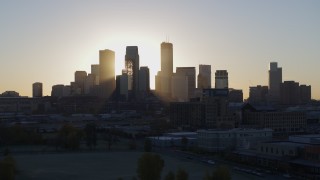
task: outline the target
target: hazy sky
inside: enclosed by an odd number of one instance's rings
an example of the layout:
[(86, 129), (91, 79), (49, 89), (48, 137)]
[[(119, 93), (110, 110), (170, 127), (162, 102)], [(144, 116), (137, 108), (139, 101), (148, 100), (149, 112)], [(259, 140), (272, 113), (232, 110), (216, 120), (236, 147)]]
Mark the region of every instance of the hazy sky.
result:
[(74, 71), (83, 70), (90, 72), (90, 65), (98, 62), (99, 49), (110, 49), (116, 51), (116, 74), (120, 74), (124, 66), (125, 47), (129, 45), (139, 46), (140, 66), (149, 66), (151, 73), (151, 88), (154, 88), (154, 76), (160, 68), (160, 43), (168, 37), (174, 48), (174, 69), (178, 66), (196, 66), (198, 71), (198, 64), (211, 64), (214, 84), (214, 72), (218, 69), (227, 69), (229, 73), (229, 87), (243, 89), (244, 97), (248, 96), (249, 86), (262, 85), (268, 85), (268, 63), (275, 60), (283, 70), (283, 80), (294, 80), (304, 84), (312, 85), (312, 98), (320, 99), (319, 69), (320, 65), (320, 1), (316, 0), (240, 0), (200, 1), (190, 0), (163, 0), (159, 1), (139, 0), (122, 1), (92, 0), (88, 1), (72, 0), (0, 0), (0, 93), (9, 90), (16, 90), (22, 95), (31, 96), (33, 82), (44, 82), (44, 95), (49, 95), (51, 91), (51, 86), (57, 84), (68, 84), (74, 80)]

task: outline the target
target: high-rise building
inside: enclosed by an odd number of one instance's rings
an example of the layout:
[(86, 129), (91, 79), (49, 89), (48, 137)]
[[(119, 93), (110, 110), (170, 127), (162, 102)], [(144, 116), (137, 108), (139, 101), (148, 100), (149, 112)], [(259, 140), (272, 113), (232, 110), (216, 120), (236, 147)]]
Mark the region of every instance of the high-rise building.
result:
[(100, 50), (99, 53), (99, 78), (100, 79), (99, 83), (101, 90), (101, 96), (105, 98), (110, 98), (112, 94), (115, 89), (115, 52), (107, 49), (105, 50)]
[(280, 103), (283, 105), (296, 105), (300, 104), (300, 94), (299, 83), (294, 81), (284, 81), (284, 82), (280, 84)]
[(129, 85), (128, 86), (129, 88), (133, 88), (131, 89), (128, 90), (132, 90), (132, 94), (134, 99), (137, 98), (138, 93), (139, 89), (139, 58), (138, 47), (136, 46), (127, 46), (126, 48), (125, 63), (125, 67), (127, 72)]
[(156, 91), (159, 96), (166, 98), (170, 98), (172, 95), (171, 81), (173, 73), (173, 47), (172, 43), (164, 42), (162, 42), (161, 45), (161, 71), (159, 71), (155, 79), (156, 87)]
[(197, 87), (200, 89), (206, 89), (211, 88), (211, 65), (201, 65), (200, 63), (199, 67), (198, 82)]
[(229, 92), (229, 96), (228, 98), (229, 102), (238, 103), (242, 103), (243, 101), (243, 91), (240, 89), (231, 89), (230, 87)]
[(310, 102), (311, 100), (311, 85), (307, 86), (309, 85), (300, 85), (300, 101), (302, 104), (306, 104)]
[(54, 97), (63, 97), (64, 95), (64, 85), (60, 84), (58, 85), (56, 85), (52, 86), (51, 96)]
[(257, 85), (259, 86), (249, 87), (249, 96), (248, 101), (252, 104), (265, 104), (267, 103), (268, 87), (269, 86), (265, 86)]
[(196, 73), (195, 67), (177, 67), (176, 70), (176, 75), (179, 76), (187, 76), (188, 78), (188, 99), (193, 98), (194, 98), (195, 93)]
[(141, 67), (139, 71), (139, 90), (141, 93), (145, 93), (150, 91), (150, 79), (149, 68), (146, 66), (142, 67)]
[(84, 93), (85, 94), (90, 94), (92, 89), (95, 85), (96, 76), (93, 74), (88, 74), (88, 75), (85, 80)]
[(162, 42), (161, 45), (161, 70), (163, 74), (163, 76), (168, 76), (168, 77), (172, 76), (173, 72), (173, 47), (172, 43)]
[(268, 97), (269, 95), (269, 101), (272, 102), (279, 102), (280, 98), (280, 85), (282, 82), (282, 68), (278, 66), (277, 62), (270, 62), (269, 73), (269, 92)]
[(39, 82), (35, 82), (37, 83), (33, 83), (32, 88), (33, 86), (33, 91), (32, 89), (33, 93), (33, 97), (42, 97), (43, 95), (43, 84)]
[(174, 73), (172, 77), (172, 86), (171, 84), (172, 90), (171, 89), (172, 95), (172, 97), (174, 101), (179, 102), (185, 102), (189, 101), (188, 94), (188, 76), (175, 73)]
[(69, 85), (67, 85), (63, 87), (63, 91), (62, 96), (64, 97), (72, 95), (71, 94), (71, 86)]
[(228, 74), (227, 70), (217, 70), (215, 73), (215, 89), (228, 89)]
[(100, 65), (98, 64), (92, 64), (91, 67), (91, 74), (94, 75), (95, 79), (95, 85), (99, 85), (99, 79), (100, 81), (99, 77)]
[(116, 80), (116, 99), (119, 101), (124, 101), (128, 100), (128, 76), (125, 69), (123, 70), (122, 71), (122, 75), (117, 75)]
[(85, 90), (85, 83), (87, 76), (87, 75), (86, 71), (76, 71), (75, 74), (75, 81), (74, 81), (77, 86), (77, 87), (81, 89), (80, 92), (81, 90), (80, 94), (84, 94)]

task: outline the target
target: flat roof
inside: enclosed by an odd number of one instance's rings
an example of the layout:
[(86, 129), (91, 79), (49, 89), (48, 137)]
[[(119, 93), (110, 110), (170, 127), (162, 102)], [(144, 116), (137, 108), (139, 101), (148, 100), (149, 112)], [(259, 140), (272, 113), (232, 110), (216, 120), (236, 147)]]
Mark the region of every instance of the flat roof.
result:
[(263, 144), (274, 144), (286, 146), (297, 147), (305, 146), (305, 144), (301, 143), (294, 142), (284, 141), (277, 141), (273, 142), (267, 142)]

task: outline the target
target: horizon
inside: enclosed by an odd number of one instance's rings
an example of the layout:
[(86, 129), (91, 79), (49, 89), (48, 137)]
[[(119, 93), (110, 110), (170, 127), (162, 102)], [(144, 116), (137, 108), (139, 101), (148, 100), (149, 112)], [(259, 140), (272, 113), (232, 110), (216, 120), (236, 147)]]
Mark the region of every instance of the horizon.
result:
[(100, 1), (88, 2), (68, 1), (42, 2), (36, 0), (25, 2), (10, 1), (2, 3), (0, 10), (0, 19), (3, 29), (0, 33), (1, 40), (0, 45), (1, 76), (7, 78), (1, 78), (0, 93), (9, 90), (17, 91), (22, 96), (31, 96), (33, 83), (42, 81), (45, 95), (50, 95), (52, 85), (63, 84), (67, 85), (74, 80), (75, 71), (85, 70), (89, 74), (91, 65), (99, 63), (99, 50), (108, 49), (115, 51), (116, 61), (115, 71), (118, 76), (124, 67), (125, 46), (139, 46), (140, 66), (148, 66), (150, 70), (150, 86), (154, 89), (154, 77), (160, 69), (160, 43), (169, 40), (173, 45), (173, 70), (177, 67), (196, 67), (196, 76), (200, 64), (211, 65), (212, 77), (212, 86), (214, 86), (214, 71), (225, 69), (229, 74), (229, 88), (243, 89), (244, 99), (248, 98), (249, 86), (268, 85), (268, 67), (270, 62), (278, 62), (278, 66), (283, 69), (283, 81), (293, 80), (301, 84), (312, 85), (312, 99), (320, 99), (320, 85), (317, 79), (320, 53), (318, 49), (320, 42), (319, 36), (320, 24), (317, 19), (320, 14), (317, 8), (320, 2), (316, 1), (303, 2), (299, 1), (271, 1), (259, 3), (252, 1), (232, 1), (228, 3), (221, 1), (203, 1), (199, 2), (181, 1), (147, 2), (143, 1), (131, 2), (106, 2)]

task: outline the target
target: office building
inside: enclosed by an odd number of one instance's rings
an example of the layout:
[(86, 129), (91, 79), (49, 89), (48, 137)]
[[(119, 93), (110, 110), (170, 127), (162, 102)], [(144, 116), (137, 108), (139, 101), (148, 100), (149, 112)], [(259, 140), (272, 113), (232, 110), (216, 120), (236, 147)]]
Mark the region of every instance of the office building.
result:
[(91, 93), (92, 91), (93, 86), (94, 88), (96, 81), (95, 83), (96, 77), (96, 75), (92, 74), (88, 74), (88, 75), (85, 80), (84, 93), (85, 94), (87, 95)]
[(247, 105), (243, 107), (242, 112), (243, 112), (242, 117), (242, 126), (244, 127), (259, 128), (269, 128), (273, 130), (275, 135), (286, 135), (296, 133), (301, 133), (305, 131), (307, 123), (306, 114), (305, 112), (292, 112), (273, 111), (261, 110), (254, 107), (248, 104)]
[(185, 102), (189, 101), (188, 90), (188, 77), (184, 75), (180, 75), (176, 73), (174, 73), (172, 77), (172, 85), (171, 83), (172, 91), (171, 89), (172, 99), (177, 102)]
[(105, 50), (100, 50), (99, 53), (99, 80), (100, 78), (99, 84), (101, 89), (100, 93), (101, 92), (100, 96), (106, 98), (110, 98), (112, 94), (115, 89), (115, 52), (107, 49)]
[(197, 88), (200, 89), (206, 89), (211, 88), (211, 65), (201, 65), (200, 63), (199, 68), (198, 81)]
[(264, 86), (259, 85), (255, 86), (249, 87), (249, 95), (248, 102), (252, 104), (265, 104), (267, 103), (268, 87), (269, 86)]
[(150, 91), (150, 75), (149, 68), (145, 66), (146, 67), (140, 67), (139, 74), (139, 89), (140, 93), (145, 94)]
[(56, 85), (52, 86), (51, 96), (54, 97), (63, 97), (64, 95), (64, 85), (60, 84), (58, 85)]
[(300, 103), (302, 104), (306, 104), (311, 102), (311, 85), (300, 85)]
[(132, 90), (132, 96), (133, 99), (137, 99), (139, 88), (139, 58), (138, 47), (136, 46), (127, 46), (126, 48), (125, 63), (125, 67), (127, 72), (129, 85), (128, 84), (129, 90)]
[(217, 70), (215, 73), (215, 89), (228, 89), (228, 74), (227, 70)]
[(203, 89), (203, 96), (201, 101), (184, 102), (174, 102), (170, 103), (170, 120), (175, 127), (183, 127), (193, 129), (200, 128), (234, 128), (235, 124), (235, 117), (228, 115), (228, 89)]
[(67, 85), (63, 87), (63, 94), (62, 92), (63, 97), (66, 97), (71, 95), (71, 86), (69, 85)]
[(172, 43), (162, 42), (161, 45), (161, 71), (159, 71), (157, 76), (156, 77), (156, 91), (159, 96), (166, 98), (170, 98), (172, 94), (171, 89), (172, 91), (171, 84), (171, 80), (173, 73), (173, 47)]
[(238, 103), (242, 103), (243, 101), (243, 92), (242, 90), (234, 89), (229, 89), (229, 102)]
[(196, 72), (195, 67), (177, 67), (176, 70), (176, 75), (181, 77), (182, 76), (186, 76), (188, 79), (188, 99), (193, 98), (195, 94), (195, 90), (196, 86), (195, 88), (196, 78)]
[(87, 75), (86, 71), (76, 71), (75, 74), (75, 80), (74, 82), (80, 90), (81, 91), (80, 94), (84, 94), (85, 90), (85, 83), (87, 76)]
[(282, 82), (282, 68), (278, 66), (277, 62), (272, 62), (270, 63), (269, 72), (269, 89), (268, 93), (269, 101), (273, 103), (274, 101), (275, 103), (279, 102), (280, 98), (280, 85)]
[(296, 105), (300, 104), (300, 92), (299, 83), (294, 81), (284, 81), (284, 82), (280, 84), (280, 103), (283, 105)]
[(91, 67), (91, 73), (94, 77), (95, 81), (95, 85), (99, 85), (99, 81), (100, 81), (99, 77), (100, 73), (99, 74), (100, 70), (100, 65), (98, 64), (92, 64)]
[(43, 95), (43, 84), (39, 82), (35, 82), (37, 83), (33, 83), (32, 88), (33, 95), (34, 99), (36, 97), (42, 97)]

